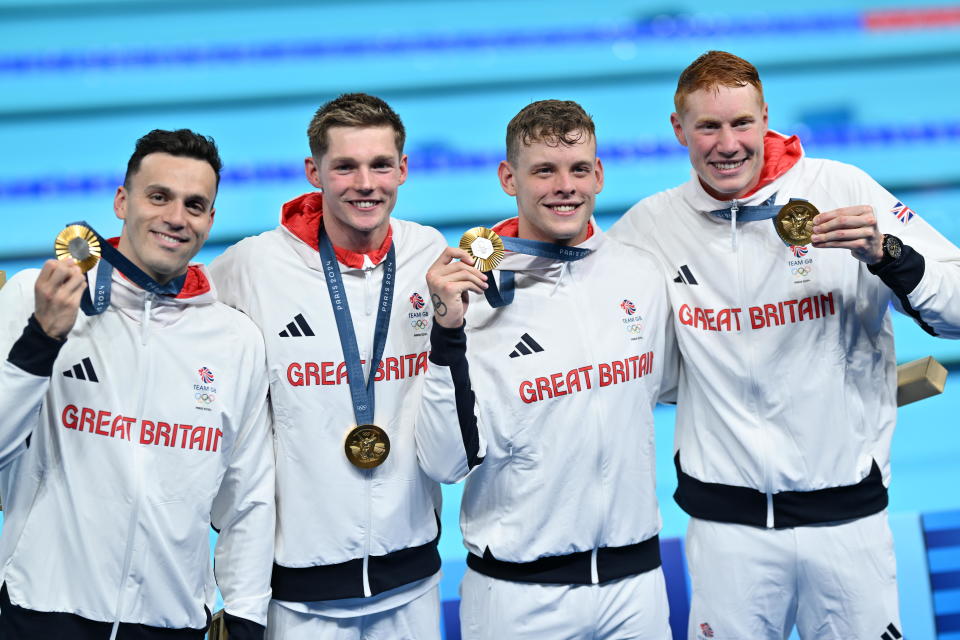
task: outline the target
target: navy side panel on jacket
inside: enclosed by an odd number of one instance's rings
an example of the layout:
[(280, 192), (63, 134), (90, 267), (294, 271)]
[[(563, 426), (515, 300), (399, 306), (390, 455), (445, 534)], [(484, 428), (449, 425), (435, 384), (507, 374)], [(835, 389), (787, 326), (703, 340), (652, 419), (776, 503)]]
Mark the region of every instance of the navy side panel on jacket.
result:
[(470, 379), (468, 362), (466, 356), (466, 335), (463, 327), (452, 329), (447, 329), (434, 322), (431, 331), (431, 349), (430, 361), (436, 364), (449, 367), (454, 386), (456, 408), (468, 466), (471, 470), (477, 465), (483, 462), (483, 458), (478, 456), (480, 442), (476, 416), (474, 410), (476, 400)]
[(913, 317), (924, 331), (931, 335), (936, 336), (936, 332), (924, 321), (919, 312), (914, 309), (908, 300), (908, 296), (919, 284), (925, 272), (925, 259), (910, 246), (904, 245), (900, 258), (882, 267), (876, 268), (872, 265), (868, 265), (868, 270), (878, 276), (889, 287), (899, 300), (905, 313)]

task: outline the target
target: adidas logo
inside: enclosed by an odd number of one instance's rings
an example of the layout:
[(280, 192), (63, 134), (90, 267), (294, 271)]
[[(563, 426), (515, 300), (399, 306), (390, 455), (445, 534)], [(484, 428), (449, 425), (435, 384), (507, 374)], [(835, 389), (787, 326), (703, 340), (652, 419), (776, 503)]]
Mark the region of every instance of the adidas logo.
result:
[(698, 282), (695, 278), (687, 265), (682, 265), (678, 271), (677, 275), (674, 279), (673, 282), (691, 285), (698, 285)]
[(896, 640), (901, 639), (902, 635), (894, 624), (890, 623), (887, 627), (887, 631), (881, 635), (881, 640)]
[(528, 333), (524, 333), (521, 337), (521, 341), (515, 345), (515, 350), (509, 354), (509, 358), (515, 358), (521, 355), (529, 355), (535, 352), (540, 352), (544, 351), (543, 347), (532, 338)]
[(280, 337), (311, 337), (316, 336), (302, 314), (297, 314), (294, 318), (294, 322), (287, 324), (286, 329), (278, 333)]
[(84, 357), (80, 363), (76, 364), (70, 369), (63, 371), (63, 376), (70, 378), (98, 383), (99, 381), (91, 361), (89, 357)]

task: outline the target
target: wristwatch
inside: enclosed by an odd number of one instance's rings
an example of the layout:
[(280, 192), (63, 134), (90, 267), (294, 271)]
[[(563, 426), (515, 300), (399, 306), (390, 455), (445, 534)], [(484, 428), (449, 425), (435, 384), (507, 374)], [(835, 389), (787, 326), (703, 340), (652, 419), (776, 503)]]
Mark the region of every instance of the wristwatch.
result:
[(898, 237), (888, 234), (884, 234), (882, 241), (882, 257), (880, 261), (870, 266), (874, 269), (879, 269), (895, 261), (901, 257), (903, 249), (903, 243)]

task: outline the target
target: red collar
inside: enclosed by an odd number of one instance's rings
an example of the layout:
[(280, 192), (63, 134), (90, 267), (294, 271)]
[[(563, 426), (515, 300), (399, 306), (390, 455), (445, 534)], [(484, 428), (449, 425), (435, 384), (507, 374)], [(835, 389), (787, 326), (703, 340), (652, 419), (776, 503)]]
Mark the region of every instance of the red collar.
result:
[[(519, 217), (515, 217), (498, 223), (492, 230), (502, 236), (518, 238), (519, 228)], [(588, 239), (594, 234), (593, 223), (588, 221), (587, 232), (586, 238), (584, 240)]]
[[(322, 193), (312, 192), (300, 196), (282, 205), (281, 224), (298, 238), (315, 250), (319, 250), (318, 234), (323, 215), (322, 206)], [(380, 247), (374, 251), (365, 253), (358, 253), (339, 247), (334, 246), (335, 254), (339, 262), (351, 268), (363, 268), (365, 255), (375, 266), (384, 260), (392, 244), (392, 227), (391, 225)]]
[(797, 163), (803, 154), (799, 138), (795, 135), (788, 138), (768, 130), (764, 139), (764, 162), (757, 185), (740, 198), (749, 197), (767, 185), (771, 183), (783, 175)]
[[(210, 282), (199, 265), (188, 265), (185, 281), (180, 291), (175, 298), (180, 299), (186, 299), (195, 297), (206, 293), (211, 290)], [(118, 249), (120, 237), (106, 239), (113, 247)], [(118, 269), (115, 269), (119, 274), (129, 281), (130, 279)]]

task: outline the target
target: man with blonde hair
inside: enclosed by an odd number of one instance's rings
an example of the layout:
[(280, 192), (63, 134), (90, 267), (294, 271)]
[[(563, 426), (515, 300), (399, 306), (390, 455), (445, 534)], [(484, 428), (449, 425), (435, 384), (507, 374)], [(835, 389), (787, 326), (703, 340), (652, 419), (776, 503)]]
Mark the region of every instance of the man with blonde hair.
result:
[(305, 159), (306, 178), (319, 191), (303, 195), (283, 205), (279, 228), (239, 242), (210, 266), (221, 284), (221, 299), (250, 315), (264, 334), (271, 377), (271, 399), (276, 427), (278, 527), (267, 637), (284, 640), (360, 640), (368, 638), (427, 640), (439, 638), (439, 486), (424, 475), (418, 466), (413, 429), (429, 349), (427, 291), (424, 274), (445, 243), (437, 230), (390, 217), (407, 174), (407, 156), (403, 154), (405, 131), (399, 116), (381, 99), (365, 94), (345, 94), (321, 106), (308, 127), (311, 155)]
[(669, 289), (682, 359), (675, 442), (678, 504), (691, 515), (686, 552), (693, 583), (689, 638), (786, 638), (795, 623), (803, 638), (901, 638), (893, 546), (886, 513), (890, 442), (896, 417), (896, 366), (888, 304), (907, 314), (933, 335), (960, 338), (960, 251), (865, 173), (851, 165), (805, 157), (798, 139), (770, 131), (759, 74), (752, 64), (732, 54), (712, 50), (697, 59), (680, 75), (671, 122), (677, 140), (687, 148), (695, 174), (688, 183), (641, 200), (611, 230), (610, 235), (655, 252), (671, 270)]
[(669, 640), (668, 607), (659, 551), (660, 518), (655, 491), (652, 409), (664, 387), (671, 387), (675, 372), (672, 330), (663, 276), (652, 255), (608, 239), (592, 220), (596, 196), (604, 185), (592, 119), (573, 101), (543, 100), (524, 107), (507, 125), (507, 158), (498, 167), (501, 188), (516, 199), (518, 215), (493, 227), (508, 249), (497, 273), (477, 271), (470, 254), (448, 247), (426, 275), (435, 308), (431, 360), (416, 433), (422, 464), (432, 478), (449, 483), (465, 480), (461, 518), (468, 568), (461, 587), (461, 630), (464, 640), (621, 639)]

